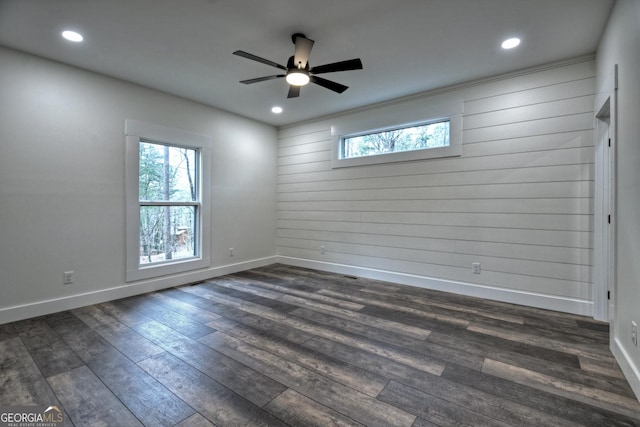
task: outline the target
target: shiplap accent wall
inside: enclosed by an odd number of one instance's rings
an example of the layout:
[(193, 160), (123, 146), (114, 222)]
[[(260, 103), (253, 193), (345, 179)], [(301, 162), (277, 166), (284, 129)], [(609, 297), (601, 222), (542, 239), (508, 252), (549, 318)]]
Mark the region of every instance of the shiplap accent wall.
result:
[[(591, 260), (592, 256), (594, 153), (593, 144), (595, 77), (594, 58), (586, 58), (462, 86), (364, 110), (280, 129), (279, 135), (277, 244), (280, 262), (422, 286), (582, 314), (592, 314)], [(370, 114), (403, 116), (400, 111), (428, 106), (432, 101), (459, 97), (463, 111), (463, 149), (460, 157), (332, 169), (332, 126)], [(481, 274), (472, 274), (472, 262), (481, 262)]]

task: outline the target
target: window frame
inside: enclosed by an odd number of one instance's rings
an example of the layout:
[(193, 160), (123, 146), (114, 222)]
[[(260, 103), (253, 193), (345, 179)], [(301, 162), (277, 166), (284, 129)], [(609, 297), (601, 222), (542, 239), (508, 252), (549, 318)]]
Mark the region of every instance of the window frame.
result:
[[(462, 100), (455, 97), (436, 95), (426, 105), (418, 100), (414, 100), (401, 106), (394, 104), (360, 112), (355, 115), (335, 119), (331, 126), (332, 142), (332, 150), (331, 165), (332, 169), (372, 165), (458, 156), (462, 156)], [(449, 146), (387, 153), (358, 157), (342, 158), (344, 138), (434, 123), (448, 120), (450, 124), (449, 135)]]
[[(211, 165), (209, 148), (211, 144), (211, 138), (205, 135), (127, 119), (125, 125), (126, 152), (125, 159), (126, 226), (126, 282), (130, 282), (209, 268), (211, 264), (210, 251), (210, 181)], [(198, 153), (197, 166), (197, 201), (178, 202), (172, 201), (139, 201), (139, 151), (141, 142), (160, 144), (173, 147), (193, 149)], [(147, 264), (140, 264), (140, 207), (147, 206), (197, 206), (195, 245), (197, 256)]]

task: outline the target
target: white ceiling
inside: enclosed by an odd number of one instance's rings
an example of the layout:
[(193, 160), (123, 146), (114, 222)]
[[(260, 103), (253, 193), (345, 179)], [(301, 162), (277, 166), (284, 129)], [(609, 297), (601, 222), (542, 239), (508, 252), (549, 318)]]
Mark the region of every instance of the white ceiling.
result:
[[(475, 79), (595, 52), (614, 0), (0, 0), (0, 45), (24, 51), (136, 83), (279, 126), (339, 112)], [(351, 87), (340, 95), (316, 85), (303, 87), (299, 98), (287, 99), (287, 83), (280, 79), (249, 85), (239, 84), (239, 80), (281, 73), (278, 69), (233, 55), (234, 50), (243, 50), (284, 65), (294, 50), (290, 35), (299, 31), (316, 42), (310, 57), (311, 66), (360, 57), (364, 65), (362, 70), (325, 74), (321, 76)], [(69, 43), (60, 37), (62, 29), (75, 29), (84, 35), (85, 41), (80, 44)], [(519, 36), (523, 42), (516, 50), (504, 51), (499, 46), (504, 38)], [(279, 116), (269, 112), (273, 105), (281, 105), (285, 110)]]

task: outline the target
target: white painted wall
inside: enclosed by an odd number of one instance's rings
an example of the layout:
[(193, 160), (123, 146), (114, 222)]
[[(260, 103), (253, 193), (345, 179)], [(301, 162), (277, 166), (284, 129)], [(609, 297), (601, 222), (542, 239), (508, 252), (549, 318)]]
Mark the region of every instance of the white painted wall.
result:
[[(152, 90), (0, 47), (0, 323), (187, 282), (273, 262), (275, 254), (275, 189), (277, 132), (273, 127)], [(213, 138), (212, 205), (212, 268), (195, 273), (125, 285), (124, 126), (126, 118), (208, 135)], [(62, 285), (62, 273), (69, 270), (75, 271), (75, 284)], [(234, 258), (228, 256), (229, 247), (236, 249)]]
[[(593, 307), (591, 268), (593, 232), (593, 106), (596, 83), (593, 57), (490, 80), (282, 129), (279, 136), (278, 179), (278, 251), (281, 262), (359, 275), (570, 312), (591, 315)], [(433, 111), (433, 105), (458, 103), (463, 114), (463, 149), (460, 157), (331, 169), (331, 128), (350, 128), (349, 124), (377, 117), (388, 126), (389, 117), (415, 119), (415, 111)], [(471, 262), (481, 262), (482, 274), (472, 274)]]
[(604, 83), (604, 79), (611, 73), (615, 65), (618, 64), (617, 140), (616, 207), (616, 259), (615, 274), (616, 278), (615, 301), (615, 316), (613, 320), (612, 339), (612, 349), (636, 394), (640, 399), (640, 347), (631, 344), (631, 323), (634, 319), (640, 326), (640, 133), (640, 3), (636, 0), (617, 0), (597, 52), (598, 88)]

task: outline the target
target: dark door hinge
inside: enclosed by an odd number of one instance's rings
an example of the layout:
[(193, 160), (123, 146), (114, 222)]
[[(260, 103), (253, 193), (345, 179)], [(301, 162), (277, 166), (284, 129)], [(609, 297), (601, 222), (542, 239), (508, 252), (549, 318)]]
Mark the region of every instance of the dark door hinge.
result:
[(611, 221), (611, 215), (608, 215), (608, 222), (610, 225)]
[(608, 142), (608, 146), (611, 147), (611, 140), (609, 137)]
[(607, 294), (607, 299), (610, 300), (610, 291), (608, 291)]

